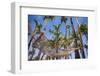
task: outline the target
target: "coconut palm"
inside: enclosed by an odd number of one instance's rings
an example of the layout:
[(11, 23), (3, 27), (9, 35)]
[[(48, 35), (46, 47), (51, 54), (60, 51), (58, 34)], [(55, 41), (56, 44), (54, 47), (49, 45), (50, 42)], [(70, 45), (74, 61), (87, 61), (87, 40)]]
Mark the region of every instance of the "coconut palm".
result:
[(66, 29), (65, 35), (65, 39), (67, 39), (67, 28), (68, 30), (67, 25), (67, 17), (65, 16), (61, 16), (61, 25), (64, 21)]
[[(32, 52), (29, 51), (30, 56), (29, 54), (28, 57), (29, 55), (29, 60), (43, 60), (45, 57), (47, 60), (54, 59), (59, 59), (63, 57), (63, 58), (67, 58), (71, 57), (69, 56), (73, 51), (75, 54), (75, 58), (77, 59), (81, 57), (81, 55), (84, 59), (85, 58), (84, 51), (84, 47), (87, 48), (88, 48), (88, 46), (83, 44), (83, 39), (82, 41), (83, 34), (86, 38), (87, 41), (88, 32), (87, 34), (87, 26), (84, 26), (87, 24), (79, 24), (78, 20), (76, 17), (77, 27), (76, 29), (74, 26), (74, 24), (73, 17), (69, 17), (63, 16), (59, 17), (60, 19), (60, 20), (59, 24), (55, 24), (54, 24), (53, 20), (56, 23), (56, 19), (59, 19), (54, 16), (42, 16), (43, 22), (44, 20), (43, 26), (38, 20), (34, 19), (35, 27), (34, 31), (31, 34), (32, 37), (31, 38), (28, 43), (28, 48), (30, 51), (29, 47), (31, 46), (32, 48)], [(52, 24), (52, 28), (48, 28), (47, 30), (46, 26), (47, 28), (47, 23), (46, 25), (44, 24), (50, 21), (53, 25)], [(63, 28), (60, 26), (64, 26), (65, 27), (65, 31), (59, 30)], [(52, 40), (50, 36), (50, 40), (47, 35), (49, 34), (47, 33), (51, 34), (52, 38)], [(38, 49), (39, 52), (38, 53), (36, 57), (35, 56), (37, 50), (34, 49)], [(29, 29), (30, 30), (31, 30), (30, 26)], [(30, 33), (27, 34), (30, 35)], [(64, 32), (64, 36), (63, 34)]]
[(48, 29), (50, 30), (48, 31), (54, 35), (54, 37), (55, 47), (57, 47), (56, 53), (57, 52), (58, 54), (58, 49), (60, 37), (61, 32), (59, 30), (61, 26), (61, 24), (57, 25), (53, 25), (53, 27), (55, 30)]
[(84, 50), (82, 37), (81, 30), (79, 29), (80, 25), (78, 21), (78, 20), (77, 16), (76, 19), (78, 30), (79, 37), (81, 44), (81, 48), (80, 48), (82, 55), (83, 58), (85, 58), (85, 55)]
[[(34, 49), (37, 45), (37, 44), (40, 39), (42, 35), (41, 31), (42, 25), (36, 20), (34, 20), (36, 26), (35, 27), (34, 32), (33, 30), (32, 35), (28, 44), (28, 50), (30, 47), (32, 43), (32, 52), (36, 51)], [(40, 35), (36, 40), (34, 37), (38, 34), (40, 34)], [(31, 59), (32, 61), (33, 54), (35, 53), (32, 53), (30, 61)], [(40, 56), (40, 52), (41, 53), (40, 51), (38, 56)], [(35, 47), (34, 48), (34, 46), (35, 46)]]
[(43, 30), (44, 30), (45, 33), (46, 31), (46, 27), (48, 26), (46, 26), (48, 21), (50, 20), (53, 21), (54, 17), (55, 16), (44, 16), (43, 19), (45, 26)]
[(70, 36), (70, 30), (71, 26), (69, 25), (67, 25), (68, 31), (68, 36)]
[[(28, 51), (29, 49), (28, 55), (29, 56), (28, 59), (31, 60), (32, 60), (32, 58), (35, 52), (34, 48), (32, 48), (31, 47), (32, 44), (32, 40), (34, 39), (34, 35), (36, 34), (36, 29), (37, 29), (35, 25), (34, 30), (33, 32), (32, 29), (30, 22), (28, 25), (28, 35), (29, 39), (28, 44)], [(30, 34), (30, 38), (29, 36)], [(30, 47), (31, 49), (30, 51)], [(35, 22), (35, 21), (34, 20), (34, 22)], [(36, 24), (37, 26), (37, 23)]]
[[(64, 44), (63, 42), (64, 46), (64, 49), (67, 49), (67, 32), (68, 34), (67, 30), (68, 32), (67, 21), (68, 20), (66, 16), (61, 16), (61, 24), (64, 23), (65, 25), (66, 30), (64, 40)], [(66, 57), (65, 56), (65, 58), (66, 58)]]
[(44, 16), (44, 18), (43, 19), (45, 24), (49, 21), (47, 20), (51, 20), (51, 22), (54, 18), (54, 16)]
[[(49, 29), (49, 31), (52, 35), (53, 33), (54, 39), (52, 40), (54, 48), (56, 49), (56, 53), (58, 53), (59, 46), (60, 36), (61, 32), (59, 31), (61, 26), (61, 24), (57, 25), (53, 25), (53, 28), (56, 30)], [(58, 57), (57, 58), (58, 60)]]
[[(44, 16), (43, 20), (44, 20), (44, 23), (46, 22), (47, 24), (48, 20), (53, 20), (54, 16)], [(43, 49), (45, 46), (42, 46), (39, 41), (39, 43), (40, 48), (39, 47), (40, 50), (37, 57), (38, 57), (38, 60), (40, 58), (41, 51), (45, 50), (45, 49)], [(42, 33), (40, 31), (41, 30), (41, 25), (37, 21), (34, 22), (37, 24), (38, 32), (37, 33), (39, 32), (39, 33)], [(45, 37), (46, 38), (41, 40), (41, 37), (43, 37), (45, 35), (41, 36), (33, 43), (33, 45), (40, 40), (40, 41), (44, 41), (46, 39), (49, 40)], [(44, 32), (46, 32), (46, 26), (44, 27)], [(44, 55), (42, 56), (41, 59), (43, 59), (43, 57)], [(46, 48), (46, 49), (48, 49)], [(47, 50), (48, 51), (48, 50)]]
[[(72, 19), (72, 17), (70, 17), (71, 26), (73, 35), (75, 46), (75, 48), (79, 47), (78, 46), (77, 41), (77, 37), (74, 27)], [(78, 50), (76, 49), (75, 52), (75, 57), (76, 59), (81, 57), (80, 56), (80, 55)]]
[(88, 28), (87, 24), (80, 24), (80, 28), (79, 26), (80, 31), (84, 36), (85, 34), (85, 36), (88, 41)]
[(66, 25), (67, 17), (65, 16), (61, 16), (61, 24), (63, 21)]
[[(81, 34), (85, 36), (86, 38), (86, 42), (89, 42), (88, 41), (88, 29), (87, 24), (80, 24), (80, 27), (79, 27)], [(86, 48), (86, 52), (87, 52), (88, 46), (88, 45), (89, 44), (85, 43), (84, 47)]]
[[(43, 47), (45, 46), (40, 45), (40, 41), (42, 36), (41, 36), (36, 39), (38, 40), (35, 40), (34, 44), (33, 42), (33, 45), (37, 43), (35, 42), (39, 42), (40, 48), (39, 47), (40, 50), (38, 54), (38, 59), (39, 59), (41, 52), (42, 50), (43, 52)], [(37, 26), (38, 30), (37, 28), (37, 34), (40, 34), (41, 32), (42, 25), (36, 20), (35, 21), (35, 22)], [(45, 23), (47, 23), (49, 19), (50, 20), (53, 20), (54, 16), (44, 16), (43, 19), (45, 25), (47, 25)], [(43, 28), (45, 34), (46, 31), (46, 26)], [(45, 37), (44, 41), (45, 39), (49, 40)], [(41, 60), (43, 57), (42, 55), (42, 57)], [(42, 48), (41, 49), (41, 47), (42, 47)], [(42, 40), (42, 41), (43, 41), (43, 40)]]
[(35, 37), (33, 36), (37, 33), (40, 33), (40, 31), (42, 27), (42, 25), (36, 20), (34, 20), (34, 21), (36, 25), (34, 31), (32, 33), (32, 38), (31, 36), (30, 40), (28, 44), (28, 48), (29, 48), (33, 38)]

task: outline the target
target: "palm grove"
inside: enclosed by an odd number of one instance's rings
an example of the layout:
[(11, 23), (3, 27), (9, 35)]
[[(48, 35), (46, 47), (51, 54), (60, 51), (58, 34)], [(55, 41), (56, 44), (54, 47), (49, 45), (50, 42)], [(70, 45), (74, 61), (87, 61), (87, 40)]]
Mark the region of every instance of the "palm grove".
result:
[[(67, 59), (83, 59), (87, 58), (88, 54), (88, 24), (83, 22), (80, 23), (79, 20), (80, 18), (79, 17), (59, 16), (58, 20), (59, 20), (58, 24), (57, 25), (54, 21), (56, 20), (57, 23), (57, 21), (56, 17), (58, 16), (35, 16), (38, 18), (31, 19), (32, 21), (31, 23), (28, 19), (28, 60), (50, 60)], [(38, 19), (41, 17), (42, 19), (42, 24)], [(50, 24), (47, 23), (51, 23), (52, 28), (48, 28), (48, 27)], [(61, 29), (62, 26), (65, 28), (62, 30)], [(74, 23), (74, 21), (76, 23), (76, 27)], [(49, 34), (47, 37), (46, 34), (49, 33)], [(64, 30), (64, 33), (62, 32)], [(31, 27), (34, 26), (33, 28)], [(82, 18), (84, 18), (83, 16)]]

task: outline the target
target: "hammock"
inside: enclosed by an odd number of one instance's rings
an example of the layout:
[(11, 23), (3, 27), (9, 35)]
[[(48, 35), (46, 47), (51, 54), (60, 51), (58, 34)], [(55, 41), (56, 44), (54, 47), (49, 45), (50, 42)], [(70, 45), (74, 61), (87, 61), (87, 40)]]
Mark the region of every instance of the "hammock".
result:
[(47, 56), (52, 58), (53, 57), (60, 57), (67, 56), (73, 52), (79, 49), (80, 48), (73, 48), (69, 50), (60, 51), (57, 53), (54, 52), (53, 54), (48, 54)]

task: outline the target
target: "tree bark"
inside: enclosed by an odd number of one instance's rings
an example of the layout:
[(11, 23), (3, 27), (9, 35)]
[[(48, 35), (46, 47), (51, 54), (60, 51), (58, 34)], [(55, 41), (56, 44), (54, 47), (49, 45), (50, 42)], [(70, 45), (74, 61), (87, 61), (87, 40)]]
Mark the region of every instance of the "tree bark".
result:
[[(77, 39), (75, 38), (77, 38), (76, 34), (73, 23), (72, 18), (71, 16), (70, 18), (72, 31), (73, 32), (73, 36), (75, 39), (75, 48), (77, 48)], [(75, 50), (75, 58), (78, 59), (80, 58), (80, 55), (78, 50)]]
[(85, 56), (83, 44), (82, 36), (80, 31), (79, 26), (80, 25), (77, 18), (76, 19), (76, 20), (79, 32), (79, 36), (82, 47), (80, 50), (81, 50), (82, 58), (85, 58)]

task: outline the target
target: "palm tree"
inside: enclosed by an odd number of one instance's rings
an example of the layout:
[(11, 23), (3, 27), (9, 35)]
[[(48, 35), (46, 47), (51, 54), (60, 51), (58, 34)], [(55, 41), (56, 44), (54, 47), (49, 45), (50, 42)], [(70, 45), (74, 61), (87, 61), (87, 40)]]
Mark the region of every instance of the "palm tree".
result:
[[(71, 26), (69, 25), (67, 25), (68, 33), (68, 42), (70, 39), (70, 30)], [(70, 44), (70, 43), (69, 41), (68, 44), (68, 48)], [(73, 55), (70, 54), (69, 56), (71, 57)]]
[(54, 18), (54, 16), (44, 16), (44, 18), (43, 19), (45, 24), (49, 21), (47, 20), (51, 20), (51, 22)]
[[(43, 35), (41, 35), (42, 32), (41, 32), (42, 25), (37, 20), (34, 20), (35, 23), (36, 25), (37, 30), (36, 30), (36, 34), (40, 34), (40, 36), (34, 41), (33, 46), (41, 40), (41, 38)], [(43, 17), (44, 23), (47, 23), (48, 22), (48, 20), (53, 20), (54, 16), (45, 16)], [(39, 48), (40, 51), (39, 51), (38, 56), (36, 58), (38, 60), (40, 58), (41, 51), (43, 50), (43, 48)], [(44, 32), (46, 32), (46, 26), (44, 27)], [(43, 58), (43, 55), (41, 59)], [(30, 41), (31, 42), (32, 40)], [(47, 39), (47, 38), (46, 38)], [(39, 43), (40, 44), (40, 43)], [(41, 45), (40, 45), (41, 46)]]
[[(68, 43), (69, 38), (70, 40), (70, 25), (66, 25), (66, 29), (65, 36), (64, 40), (65, 38), (65, 44), (67, 42)], [(67, 46), (67, 45), (68, 44), (64, 45)], [(66, 46), (65, 50), (67, 48)], [(68, 35), (67, 36), (67, 34), (68, 34)]]
[[(86, 38), (86, 42), (89, 42), (88, 41), (88, 29), (87, 24), (80, 24), (80, 27), (79, 27), (81, 34), (83, 34)], [(86, 48), (86, 52), (87, 52), (88, 46), (88, 44), (87, 43), (83, 46)]]
[(34, 37), (30, 35), (32, 35), (32, 28), (29, 22), (28, 24), (28, 36), (31, 36), (29, 39), (28, 46), (28, 51), (29, 49), (33, 38)]
[(67, 25), (68, 31), (68, 36), (70, 36), (70, 25)]
[(68, 20), (66, 16), (61, 16), (61, 23), (64, 22), (66, 24), (67, 19)]
[(61, 25), (60, 23), (57, 27), (57, 25), (53, 25), (53, 26), (55, 29), (55, 34), (54, 32), (55, 38), (54, 40), (56, 41), (56, 42), (55, 46), (56, 44), (56, 53), (58, 53), (59, 41), (61, 32), (59, 30)]
[[(64, 49), (67, 49), (67, 32), (68, 34), (67, 30), (68, 30), (67, 24), (67, 20), (68, 20), (66, 16), (61, 16), (61, 25), (64, 21), (66, 30), (65, 34), (64, 41)], [(66, 55), (65, 60), (67, 57)]]
[[(29, 39), (28, 44), (28, 51), (29, 51), (28, 54), (28, 60), (32, 60), (33, 56), (35, 52), (34, 48), (32, 47), (31, 46), (32, 42), (33, 38), (34, 40), (34, 36), (36, 33), (36, 26), (33, 28), (35, 28), (33, 32), (32, 29), (32, 28), (29, 22), (28, 25), (28, 35)], [(30, 46), (32, 48), (30, 52), (29, 48), (30, 49)], [(29, 38), (29, 36), (30, 36), (30, 37)]]
[(80, 28), (79, 26), (80, 31), (84, 36), (85, 34), (85, 36), (88, 41), (88, 28), (87, 24), (80, 24)]
[(39, 59), (41, 54), (42, 48), (44, 46), (41, 46), (40, 41), (43, 41), (44, 39), (43, 40), (44, 34), (45, 33), (41, 32), (38, 38), (34, 41), (32, 45), (33, 45), (33, 49), (34, 48), (34, 44), (39, 50), (39, 52), (37, 56)]
[(29, 50), (30, 46), (35, 34), (38, 33), (40, 33), (42, 26), (38, 21), (34, 20), (34, 21), (36, 25), (36, 26), (33, 32), (32, 31), (32, 35), (28, 44), (28, 48)]
[(64, 21), (66, 29), (65, 35), (65, 39), (67, 39), (67, 28), (68, 30), (67, 25), (67, 17), (65, 16), (61, 16), (61, 25)]
[[(72, 19), (72, 17), (70, 17), (71, 26), (73, 35), (74, 40), (75, 38), (74, 44), (75, 42), (75, 48), (79, 47), (78, 46), (77, 41), (77, 37), (74, 27)], [(80, 55), (78, 50), (75, 50), (75, 57), (76, 59), (81, 57), (80, 56)]]
[[(54, 44), (53, 43), (54, 47), (55, 49), (56, 47), (56, 53), (58, 53), (59, 46), (60, 36), (61, 32), (59, 30), (61, 26), (61, 24), (57, 25), (53, 25), (53, 28), (56, 30), (53, 30), (49, 29), (49, 32), (53, 34), (54, 38), (53, 40), (52, 40)], [(58, 60), (58, 57), (57, 58)]]
[[(36, 51), (33, 49), (37, 46), (39, 46), (37, 44), (41, 38), (43, 34), (41, 31), (42, 25), (36, 20), (34, 20), (34, 21), (36, 25), (34, 31), (33, 30), (31, 38), (28, 44), (28, 50), (32, 42), (32, 51)], [(41, 52), (40, 50), (38, 54), (38, 56), (34, 59), (38, 60), (40, 56)], [(41, 35), (36, 39), (33, 37), (36, 35), (39, 34)], [(32, 56), (30, 60), (32, 60), (33, 54), (35, 53), (32, 53)], [(34, 39), (34, 43), (33, 41)], [(38, 49), (40, 49), (39, 47)], [(34, 48), (34, 46), (35, 46), (35, 47)]]
[(49, 19), (53, 20), (54, 16), (44, 16), (44, 21), (45, 19)]
[(76, 16), (76, 20), (78, 28), (78, 32), (81, 44), (81, 48), (80, 48), (82, 55), (83, 58), (85, 58), (85, 55), (84, 50), (82, 37), (81, 32), (79, 28), (80, 25), (78, 21), (78, 18)]

